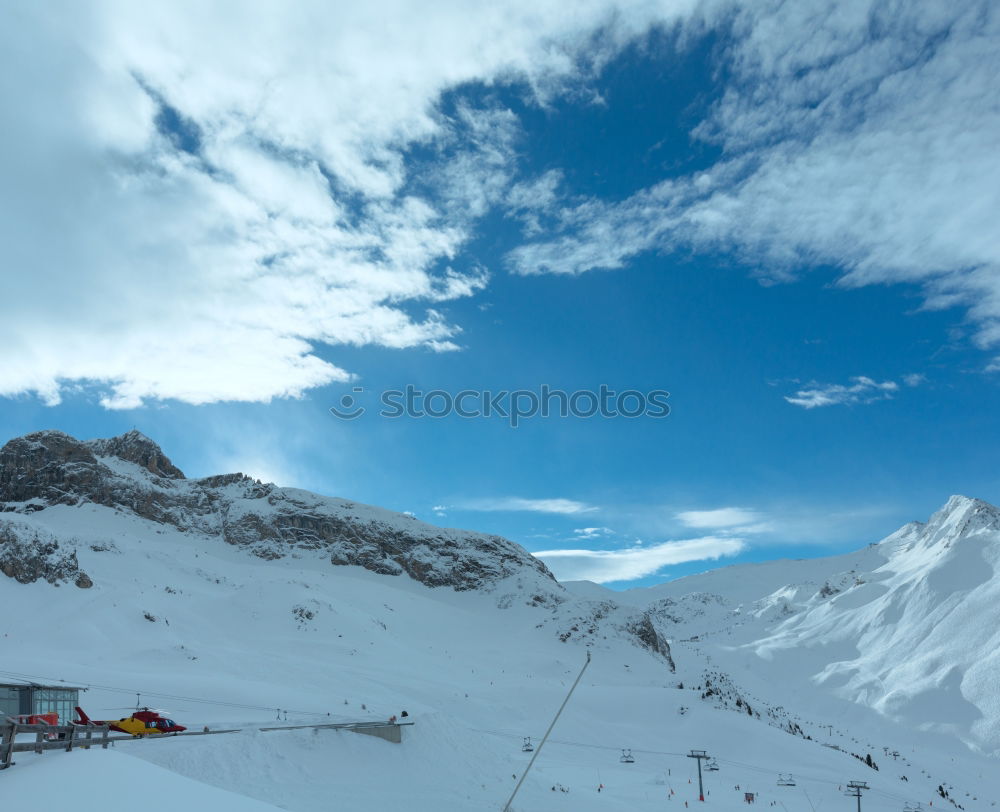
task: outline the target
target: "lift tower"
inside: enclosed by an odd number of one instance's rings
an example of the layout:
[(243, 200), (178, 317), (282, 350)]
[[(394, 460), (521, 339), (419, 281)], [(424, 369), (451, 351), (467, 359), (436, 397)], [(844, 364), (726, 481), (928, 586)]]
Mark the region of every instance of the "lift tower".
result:
[(857, 798), (857, 812), (861, 812), (861, 803), (862, 791), (870, 789), (866, 781), (852, 781), (847, 784), (848, 790), (845, 794)]
[(699, 801), (704, 801), (704, 796), (702, 776), (702, 769), (701, 764), (702, 760), (710, 758), (705, 750), (696, 750), (692, 749), (688, 756), (689, 757), (697, 759), (698, 767), (699, 789)]

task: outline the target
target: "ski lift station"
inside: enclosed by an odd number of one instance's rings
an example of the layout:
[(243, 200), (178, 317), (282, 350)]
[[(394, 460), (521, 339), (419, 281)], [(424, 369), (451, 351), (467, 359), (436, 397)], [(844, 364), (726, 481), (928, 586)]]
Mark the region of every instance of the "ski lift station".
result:
[(53, 686), (30, 683), (0, 683), (0, 721), (8, 717), (49, 715), (56, 714), (60, 720), (67, 722), (73, 718), (75, 708), (79, 703), (79, 692), (85, 689), (63, 685)]

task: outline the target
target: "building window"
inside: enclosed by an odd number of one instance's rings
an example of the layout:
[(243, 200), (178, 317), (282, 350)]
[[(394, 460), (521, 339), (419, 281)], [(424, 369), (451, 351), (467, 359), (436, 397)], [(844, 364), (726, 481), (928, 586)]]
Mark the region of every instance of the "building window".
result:
[(78, 703), (78, 692), (73, 690), (55, 689), (36, 689), (34, 692), (32, 712), (36, 714), (57, 713), (61, 723), (67, 723), (73, 718), (75, 708)]

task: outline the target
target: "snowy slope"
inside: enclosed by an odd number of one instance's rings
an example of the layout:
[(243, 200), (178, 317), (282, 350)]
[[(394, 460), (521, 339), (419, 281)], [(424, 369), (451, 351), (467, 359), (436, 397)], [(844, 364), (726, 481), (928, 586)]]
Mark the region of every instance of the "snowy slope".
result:
[(54, 809), (74, 809), (85, 810), (141, 808), (149, 812), (175, 812), (179, 809), (210, 810), (214, 812), (276, 812), (281, 808), (189, 778), (131, 755), (122, 748), (106, 751), (78, 751), (72, 758), (62, 759), (45, 758), (27, 753), (20, 755), (14, 767), (3, 774), (2, 797), (19, 812), (49, 812)]
[[(169, 701), (170, 714), (191, 725), (259, 727), (277, 723), (271, 707), (288, 709), (288, 724), (345, 719), (383, 719), (406, 708), (414, 722), (400, 746), (346, 732), (297, 731), (120, 743), (115, 751), (143, 759), (183, 776), (284, 808), (307, 811), (335, 808), (499, 809), (528, 759), (520, 750), (522, 735), (539, 738), (583, 662), (583, 646), (559, 642), (548, 626), (536, 627), (540, 610), (521, 604), (498, 610), (491, 595), (440, 589), (351, 567), (331, 568), (297, 560), (257, 561), (230, 547), (186, 549), (177, 530), (135, 540), (132, 550), (105, 516), (100, 523), (103, 539), (117, 540), (119, 552), (79, 550), (81, 563), (95, 578), (91, 589), (5, 581), (3, 596), (21, 607), (0, 647), (4, 669), (16, 662), (18, 672), (118, 688), (88, 690), (84, 702), (99, 712), (134, 702), (133, 689), (149, 692), (141, 700), (162, 704), (157, 692), (186, 698)], [(941, 771), (924, 780), (917, 767), (905, 786), (898, 777), (911, 769), (871, 771), (850, 756), (784, 731), (765, 714), (759, 719), (700, 698), (703, 674), (715, 665), (692, 650), (678, 656), (678, 674), (625, 637), (610, 637), (592, 641), (593, 662), (524, 789), (519, 809), (655, 809), (670, 798), (694, 801), (695, 763), (683, 755), (692, 747), (704, 747), (721, 760), (721, 771), (707, 775), (711, 803), (721, 810), (742, 806), (740, 787), (792, 804), (844, 801), (835, 787), (852, 778), (868, 779), (878, 790), (865, 809), (900, 809), (899, 799), (930, 801)], [(856, 748), (908, 743), (907, 732), (871, 718), (863, 745), (853, 745), (837, 731), (831, 739)], [(15, 767), (24, 774), (77, 754), (48, 753)], [(947, 770), (948, 780), (981, 793), (986, 781)], [(933, 748), (920, 752), (928, 769), (954, 753)], [(798, 774), (796, 789), (774, 786), (779, 770)], [(623, 766), (618, 759), (624, 746), (633, 749), (637, 763)], [(117, 808), (103, 796), (99, 808)]]
[[(912, 522), (880, 542), (855, 553), (831, 558), (733, 566), (622, 594), (619, 600), (654, 609), (682, 640), (697, 637), (702, 648), (717, 648), (716, 656), (750, 661), (755, 672), (777, 680), (794, 673), (799, 692), (812, 688), (868, 706), (912, 728), (948, 733), (985, 752), (1000, 753), (1000, 576), (1000, 511), (984, 502), (955, 495), (927, 524)], [(594, 594), (592, 586), (570, 588)]]
[[(870, 781), (865, 811), (901, 810), (905, 801), (958, 808), (935, 792), (939, 784), (966, 810), (988, 809), (1000, 795), (995, 759), (969, 751), (954, 735), (929, 730), (825, 674), (830, 665), (878, 655), (863, 631), (874, 620), (864, 587), (875, 583), (896, 591), (922, 580), (941, 590), (948, 563), (963, 571), (968, 562), (954, 551), (969, 539), (988, 548), (993, 531), (990, 516), (952, 503), (943, 520), (905, 529), (879, 546), (836, 559), (731, 568), (624, 595), (576, 584), (566, 591), (512, 541), (419, 525), (406, 516), (230, 477), (188, 482), (146, 437), (83, 444), (48, 435), (30, 461), (0, 456), (0, 490), (8, 488), (0, 525), (15, 529), (1, 547), (0, 601), (7, 607), (0, 636), (0, 676), (91, 685), (82, 700), (93, 716), (112, 716), (141, 697), (193, 728), (243, 727), (234, 735), (120, 742), (114, 751), (24, 756), (0, 780), (0, 796), (28, 804), (28, 787), (62, 779), (98, 789), (92, 809), (133, 809), (135, 799), (104, 791), (149, 781), (193, 809), (258, 809), (247, 799), (289, 810), (368, 809), (499, 810), (527, 763), (521, 737), (539, 739), (590, 651), (594, 659), (517, 799), (518, 810), (636, 810), (697, 802), (697, 773), (689, 748), (705, 748), (718, 759), (720, 771), (705, 774), (709, 807), (740, 809), (745, 790), (791, 810), (851, 804), (838, 788), (851, 778)], [(410, 715), (402, 746), (340, 730), (260, 732), (267, 725), (384, 719), (406, 708)], [(906, 623), (933, 625), (941, 595), (917, 592)], [(977, 589), (951, 573), (949, 618)], [(796, 787), (777, 787), (778, 772), (796, 774)], [(622, 747), (633, 750), (635, 764), (620, 763)], [(877, 772), (851, 754), (875, 756)], [(907, 673), (888, 669), (884, 678), (903, 681)], [(334, 565), (340, 556), (358, 556), (358, 563)], [(242, 533), (223, 532), (227, 515)]]

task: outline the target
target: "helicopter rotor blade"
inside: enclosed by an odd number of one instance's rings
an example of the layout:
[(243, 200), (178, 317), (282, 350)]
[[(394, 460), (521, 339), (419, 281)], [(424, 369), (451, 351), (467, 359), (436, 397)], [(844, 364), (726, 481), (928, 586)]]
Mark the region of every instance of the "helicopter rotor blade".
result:
[(167, 714), (171, 712), (170, 710), (159, 708), (153, 708), (145, 707), (137, 708), (129, 706), (130, 707), (121, 707), (105, 709), (98, 709), (104, 711), (120, 711), (143, 712), (149, 712), (161, 714)]

